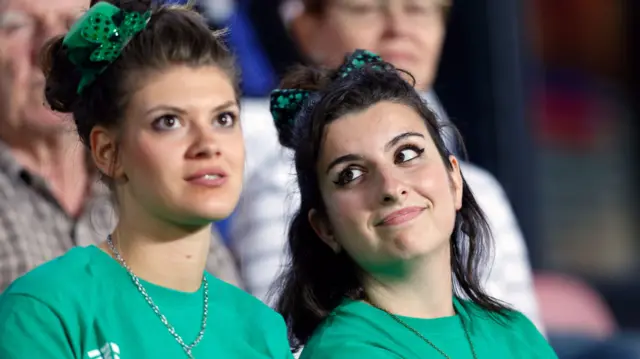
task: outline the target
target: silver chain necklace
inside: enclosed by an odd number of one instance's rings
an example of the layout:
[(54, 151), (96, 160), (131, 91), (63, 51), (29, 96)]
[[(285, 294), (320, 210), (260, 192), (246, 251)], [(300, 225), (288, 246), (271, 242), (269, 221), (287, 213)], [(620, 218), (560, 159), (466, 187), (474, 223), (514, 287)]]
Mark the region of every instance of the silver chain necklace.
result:
[(187, 345), (179, 334), (176, 332), (174, 327), (170, 324), (165, 316), (161, 313), (159, 308), (148, 294), (146, 290), (141, 283), (139, 278), (136, 276), (120, 254), (113, 243), (111, 235), (108, 235), (107, 239), (107, 243), (114, 255), (116, 259), (127, 271), (138, 290), (143, 296), (152, 309), (167, 328), (170, 333), (181, 346), (189, 358), (194, 358), (191, 352), (194, 347), (199, 344), (203, 337), (205, 332), (208, 314), (208, 282), (204, 274), (202, 280), (204, 288), (203, 287), (204, 292), (203, 317), (200, 332), (192, 344)]
[[(366, 302), (385, 313), (389, 316), (399, 324), (403, 326), (417, 336), (423, 341), (429, 345), (447, 359), (450, 359), (449, 355), (446, 354), (443, 350), (438, 347), (431, 341), (425, 337), (417, 330), (412, 327), (403, 321), (396, 315), (381, 307), (374, 304), (370, 301), (367, 300)], [(477, 359), (477, 355), (474, 346), (467, 329), (463, 321), (463, 330), (467, 341), (470, 347), (472, 353), (473, 359)]]

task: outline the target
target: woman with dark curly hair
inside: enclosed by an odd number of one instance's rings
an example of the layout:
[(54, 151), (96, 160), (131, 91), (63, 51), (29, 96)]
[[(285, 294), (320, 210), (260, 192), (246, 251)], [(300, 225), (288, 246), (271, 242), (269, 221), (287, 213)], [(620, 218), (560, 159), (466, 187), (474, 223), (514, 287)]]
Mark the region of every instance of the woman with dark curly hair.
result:
[(367, 51), (358, 50), (347, 58), (340, 68), (330, 71), (304, 67), (290, 73), (272, 95), (271, 108), (281, 143), (294, 151), (301, 205), (290, 226), (289, 245), (291, 260), (280, 282), (280, 296), (277, 307), (288, 323), (294, 349), (304, 345), (302, 359), (351, 358), (556, 358), (555, 353), (535, 327), (524, 315), (507, 307), (485, 293), (478, 279), (492, 244), (489, 227), (481, 210), (460, 171), (458, 159), (448, 151), (441, 136), (442, 127), (408, 80), (412, 77)]

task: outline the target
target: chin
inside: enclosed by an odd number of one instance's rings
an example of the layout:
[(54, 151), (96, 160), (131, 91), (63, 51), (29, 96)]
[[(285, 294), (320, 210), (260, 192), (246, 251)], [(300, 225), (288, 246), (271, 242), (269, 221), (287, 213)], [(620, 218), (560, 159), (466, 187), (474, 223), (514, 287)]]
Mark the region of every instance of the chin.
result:
[(220, 220), (229, 217), (233, 212), (239, 202), (240, 192), (233, 183), (226, 183), (225, 185), (215, 188), (210, 188), (193, 186), (182, 192), (180, 198), (172, 197), (179, 202), (179, 206), (184, 213), (191, 213), (204, 218), (209, 218), (213, 220)]
[(210, 213), (197, 213), (193, 212), (189, 213), (185, 213), (183, 212), (181, 217), (178, 218), (174, 217), (173, 220), (175, 224), (181, 227), (194, 229), (195, 230), (208, 226), (215, 222), (222, 220), (228, 217), (228, 215), (222, 218), (222, 214)]
[(220, 221), (225, 219), (229, 217), (233, 212), (233, 208), (221, 207), (210, 207), (206, 208), (192, 208), (190, 211), (192, 216), (196, 218), (200, 218), (205, 221), (211, 222)]
[(448, 239), (444, 241), (442, 240), (434, 240), (433, 236), (427, 235), (412, 235), (397, 236), (393, 240), (393, 250), (400, 258), (409, 259), (426, 255), (436, 252), (444, 246), (448, 245)]

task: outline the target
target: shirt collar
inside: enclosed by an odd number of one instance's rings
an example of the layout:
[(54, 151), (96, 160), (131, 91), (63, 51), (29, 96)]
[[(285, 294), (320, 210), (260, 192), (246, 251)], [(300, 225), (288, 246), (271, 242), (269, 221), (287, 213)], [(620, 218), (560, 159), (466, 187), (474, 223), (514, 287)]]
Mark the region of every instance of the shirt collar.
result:
[[(19, 163), (13, 155), (11, 149), (4, 141), (0, 140), (0, 172), (4, 172), (6, 174), (13, 180), (17, 181), (21, 180), (31, 184), (38, 182), (46, 183), (46, 180), (41, 177), (30, 172)], [(90, 193), (93, 195), (107, 195), (109, 192), (108, 188), (100, 181), (99, 174), (89, 154), (85, 157), (89, 171), (90, 179)]]
[(22, 177), (27, 172), (17, 161), (13, 155), (10, 148), (4, 141), (0, 140), (0, 172), (4, 172), (13, 179), (18, 179)]

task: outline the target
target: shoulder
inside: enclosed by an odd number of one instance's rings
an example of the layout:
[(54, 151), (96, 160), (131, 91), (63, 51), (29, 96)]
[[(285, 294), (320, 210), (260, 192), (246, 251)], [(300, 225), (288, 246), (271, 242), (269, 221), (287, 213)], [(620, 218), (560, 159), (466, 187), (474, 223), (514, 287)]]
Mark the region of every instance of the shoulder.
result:
[(331, 313), (316, 330), (306, 345), (302, 353), (301, 359), (335, 359), (361, 357), (386, 359), (399, 358), (396, 354), (388, 350), (382, 342), (386, 336), (387, 318), (379, 315), (377, 311), (363, 303), (349, 300), (344, 302)]
[[(37, 267), (16, 280), (0, 295), (0, 342), (11, 342), (16, 344), (9, 347), (0, 345), (0, 356), (9, 358), (28, 357), (45, 357), (39, 355), (46, 353), (50, 354), (55, 352), (55, 357), (68, 357), (69, 348), (67, 344), (69, 330), (79, 323), (83, 312), (93, 310), (100, 295), (95, 293), (96, 284), (103, 276), (96, 275), (92, 263), (98, 247), (76, 247), (64, 255)], [(30, 338), (36, 333), (41, 341), (32, 342)]]
[(95, 293), (96, 284), (101, 278), (103, 283), (105, 276), (95, 276), (92, 264), (93, 251), (100, 251), (96, 247), (90, 248), (77, 247), (60, 257), (37, 267), (15, 281), (0, 297), (0, 357), (8, 359), (29, 358), (76, 358), (74, 350), (79, 344), (78, 331), (85, 319), (86, 313), (95, 312), (102, 293)]
[(462, 317), (473, 322), (480, 323), (491, 326), (495, 325), (507, 328), (512, 328), (517, 327), (523, 324), (523, 321), (529, 322), (521, 312), (512, 309), (508, 307), (504, 309), (499, 313), (490, 311), (484, 308), (480, 305), (470, 300), (455, 298), (457, 312), (461, 312)]
[(328, 344), (304, 347), (300, 356), (300, 359), (349, 359), (356, 358), (379, 359), (402, 359), (401, 357), (394, 353), (378, 346), (374, 343), (365, 343), (349, 340), (342, 340), (344, 341)]
[(207, 278), (209, 282), (209, 286), (210, 298), (215, 298), (216, 304), (220, 309), (228, 315), (233, 316), (235, 321), (239, 318), (246, 318), (248, 323), (256, 323), (257, 318), (268, 323), (277, 324), (284, 324), (283, 318), (271, 308), (256, 297), (237, 287), (221, 280), (207, 273)]
[(503, 316), (490, 312), (471, 301), (461, 300), (460, 303), (464, 308), (471, 323), (472, 329), (481, 333), (488, 333), (493, 337), (494, 341), (501, 341), (507, 343), (512, 343), (522, 348), (529, 348), (530, 352), (550, 354), (550, 357), (555, 357), (553, 350), (545, 338), (536, 327), (525, 315), (518, 311), (514, 310), (504, 310)]
[(524, 348), (529, 348), (532, 353), (537, 353), (544, 354), (545, 357), (553, 358), (557, 358), (556, 354), (549, 343), (543, 335), (537, 328), (532, 321), (527, 318), (524, 314), (518, 311), (512, 311), (509, 324), (509, 333), (512, 339), (511, 341), (517, 343)]
[(210, 302), (210, 314), (214, 307), (216, 318), (223, 323), (228, 323), (227, 327), (235, 327), (248, 338), (251, 346), (267, 351), (272, 358), (291, 358), (291, 353), (287, 335), (287, 329), (283, 317), (258, 299), (244, 291), (209, 275), (207, 280), (211, 283), (209, 289), (211, 293), (210, 298), (216, 298), (215, 303)]
[(91, 246), (87, 247), (77, 247), (73, 248), (63, 255), (33, 269), (14, 281), (2, 295), (24, 295), (39, 299), (44, 302), (55, 302), (76, 295), (83, 298), (86, 294), (87, 287), (91, 286), (99, 276), (96, 271), (94, 258), (99, 255), (97, 247)]
[(353, 328), (349, 328), (346, 323), (334, 322), (332, 323), (325, 323), (321, 329), (315, 333), (303, 349), (301, 354), (300, 359), (346, 359), (357, 358), (380, 359), (400, 359), (401, 357), (396, 353), (386, 347), (378, 341), (385, 338), (368, 327), (361, 327), (357, 325)]

